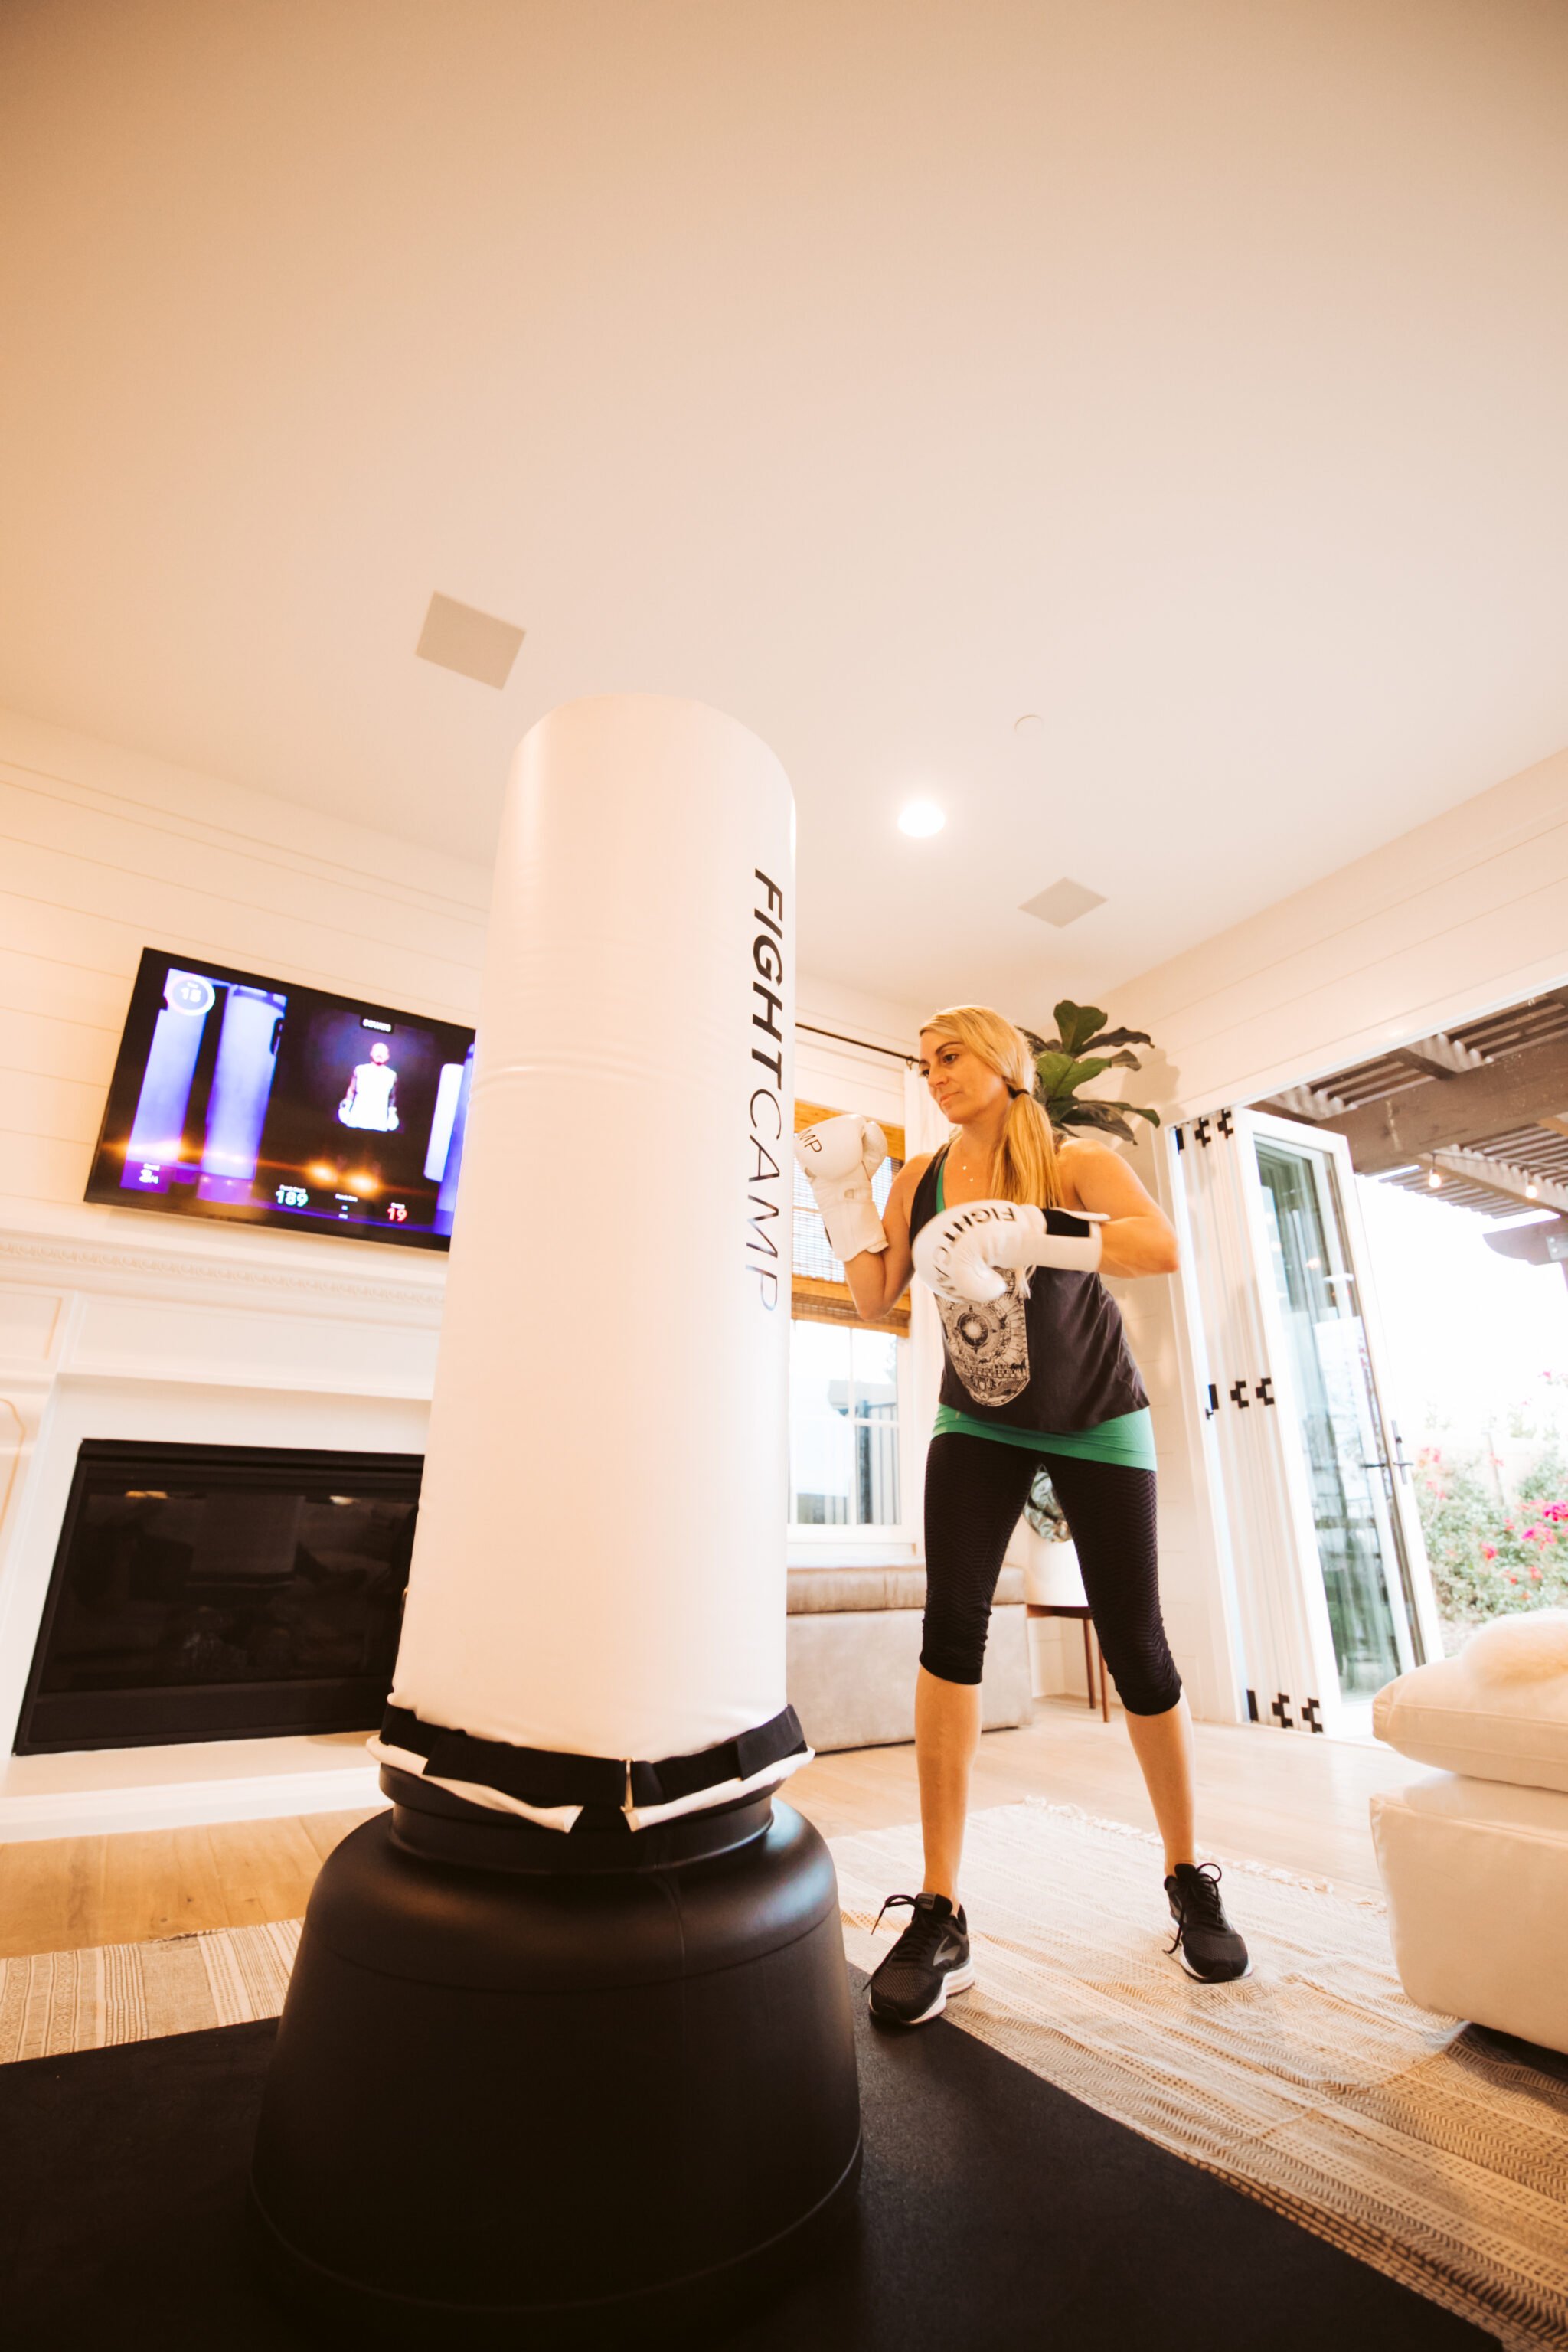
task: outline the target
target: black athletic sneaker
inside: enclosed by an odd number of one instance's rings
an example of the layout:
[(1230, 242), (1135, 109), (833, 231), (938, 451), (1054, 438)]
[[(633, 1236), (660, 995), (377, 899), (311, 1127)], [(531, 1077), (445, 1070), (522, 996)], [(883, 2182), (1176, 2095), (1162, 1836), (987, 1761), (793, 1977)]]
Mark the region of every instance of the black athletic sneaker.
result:
[(914, 1915), (907, 1927), (870, 1979), (868, 1996), (872, 2015), (881, 2021), (911, 2027), (940, 2015), (949, 1994), (968, 1990), (974, 1982), (964, 1913), (943, 1895), (924, 1892), (915, 1895), (896, 1894), (884, 1904), (877, 1923), (889, 1907), (909, 1906)]
[(1212, 1863), (1202, 1865), (1181, 1864), (1164, 1882), (1171, 1914), (1177, 1928), (1168, 1951), (1177, 1957), (1190, 1977), (1212, 1984), (1231, 1981), (1251, 1974), (1251, 1964), (1245, 1942), (1228, 1922), (1219, 1891), (1220, 1866)]

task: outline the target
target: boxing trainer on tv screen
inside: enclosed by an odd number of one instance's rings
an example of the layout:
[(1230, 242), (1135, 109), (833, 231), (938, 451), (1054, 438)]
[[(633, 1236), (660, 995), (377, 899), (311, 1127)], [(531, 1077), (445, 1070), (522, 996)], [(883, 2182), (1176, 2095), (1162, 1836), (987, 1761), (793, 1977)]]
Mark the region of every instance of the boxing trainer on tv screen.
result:
[(86, 1195), (90, 1201), (308, 1230), (330, 1229), (404, 1244), (446, 1247), (451, 1230), (473, 1058), (472, 1030), (147, 949), (142, 957)]

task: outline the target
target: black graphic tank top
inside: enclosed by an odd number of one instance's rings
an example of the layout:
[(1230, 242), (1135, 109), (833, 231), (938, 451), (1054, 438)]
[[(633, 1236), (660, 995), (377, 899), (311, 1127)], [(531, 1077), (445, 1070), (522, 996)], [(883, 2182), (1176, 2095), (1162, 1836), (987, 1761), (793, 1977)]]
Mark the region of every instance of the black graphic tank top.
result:
[[(978, 1305), (936, 1297), (944, 1339), (941, 1404), (997, 1427), (1062, 1433), (1081, 1431), (1147, 1407), (1149, 1401), (1125, 1339), (1120, 1310), (1097, 1274), (1042, 1266), (1030, 1270), (1028, 1298), (1020, 1297), (1018, 1276), (1005, 1270), (1006, 1292), (994, 1303)], [(910, 1213), (910, 1241), (935, 1213), (947, 1147), (933, 1158), (917, 1185)]]

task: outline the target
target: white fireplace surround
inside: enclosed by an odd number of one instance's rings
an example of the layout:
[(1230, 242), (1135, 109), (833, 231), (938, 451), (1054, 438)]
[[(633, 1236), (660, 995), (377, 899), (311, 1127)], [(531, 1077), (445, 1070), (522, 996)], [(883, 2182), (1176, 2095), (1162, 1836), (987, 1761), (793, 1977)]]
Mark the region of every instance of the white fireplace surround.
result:
[(34, 1202), (0, 1205), (0, 1842), (189, 1825), (376, 1803), (377, 1776), (359, 1734), (270, 1738), (18, 1757), (11, 1752), (80, 1441), (90, 1438), (423, 1453), (446, 1270), (445, 1255), (331, 1237), (307, 1239), (225, 1225), (163, 1225), (132, 1210), (74, 1213)]

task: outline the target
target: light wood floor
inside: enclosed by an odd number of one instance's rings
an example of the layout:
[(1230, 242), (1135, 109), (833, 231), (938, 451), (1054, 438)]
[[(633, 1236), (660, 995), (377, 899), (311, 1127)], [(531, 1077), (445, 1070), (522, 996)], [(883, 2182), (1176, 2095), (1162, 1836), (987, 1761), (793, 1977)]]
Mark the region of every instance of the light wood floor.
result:
[[(1202, 1847), (1330, 1880), (1354, 1892), (1379, 1892), (1367, 1802), (1374, 1790), (1403, 1786), (1426, 1770), (1379, 1745), (1294, 1737), (1270, 1729), (1196, 1725)], [(1119, 1712), (1106, 1724), (1079, 1701), (1037, 1701), (1031, 1726), (983, 1738), (971, 1795), (974, 1809), (1037, 1796), (1145, 1829), (1153, 1825), (1142, 1783)], [(828, 1837), (919, 1818), (913, 1747), (872, 1748), (826, 1755), (795, 1777), (786, 1792)]]
[[(0, 1957), (130, 1941), (300, 1916), (322, 1859), (367, 1814), (352, 1811), (162, 1832), (0, 1845)], [(1237, 1727), (1198, 1725), (1202, 1836), (1206, 1846), (1371, 1892), (1378, 1887), (1366, 1811), (1372, 1791), (1414, 1780), (1424, 1769), (1379, 1747)], [(1031, 1726), (983, 1738), (973, 1798), (978, 1807), (1039, 1796), (1143, 1827), (1151, 1824), (1141, 1780), (1119, 1717), (1106, 1726), (1081, 1703), (1039, 1701)], [(793, 1779), (788, 1796), (828, 1837), (918, 1818), (913, 1748), (897, 1746), (825, 1755)]]

